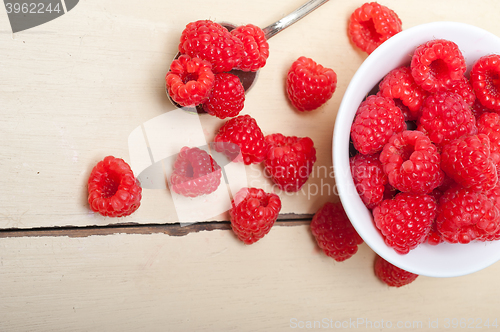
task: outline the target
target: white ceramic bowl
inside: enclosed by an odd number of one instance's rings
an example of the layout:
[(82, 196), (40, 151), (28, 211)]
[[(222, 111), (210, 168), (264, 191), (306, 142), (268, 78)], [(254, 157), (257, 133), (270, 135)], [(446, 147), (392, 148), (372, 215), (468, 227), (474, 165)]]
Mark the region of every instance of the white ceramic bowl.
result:
[(385, 244), (382, 236), (376, 228), (370, 212), (365, 206), (356, 191), (349, 168), (349, 151), (350, 129), (357, 108), (368, 92), (391, 70), (402, 65), (409, 64), (413, 53), (417, 46), (433, 39), (447, 39), (456, 43), (464, 55), (467, 65), (467, 74), (475, 61), (485, 54), (500, 53), (500, 38), (487, 31), (470, 25), (453, 22), (434, 22), (413, 27), (402, 31), (385, 42), (366, 58), (353, 77), (343, 97), (336, 120), (333, 137), (333, 160), (337, 189), (347, 214), (354, 226), (367, 245), (383, 258), (402, 269), (421, 275), (436, 277), (453, 277), (469, 274), (487, 267), (500, 259), (500, 241), (471, 243), (466, 245), (444, 243), (434, 246), (423, 244), (405, 255), (400, 255)]

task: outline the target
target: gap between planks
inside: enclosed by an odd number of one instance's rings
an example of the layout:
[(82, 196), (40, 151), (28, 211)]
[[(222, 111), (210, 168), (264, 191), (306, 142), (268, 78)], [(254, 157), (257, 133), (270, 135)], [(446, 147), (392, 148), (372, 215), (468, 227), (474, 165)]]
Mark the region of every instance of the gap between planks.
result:
[[(49, 236), (86, 237), (96, 235), (131, 234), (151, 234), (160, 233), (167, 234), (171, 236), (184, 236), (190, 233), (194, 233), (202, 231), (225, 230), (231, 229), (230, 221), (209, 221), (195, 223), (183, 226), (179, 223), (167, 224), (138, 224), (134, 223), (126, 224), (118, 224), (102, 226), (87, 226), (79, 227), (75, 226), (57, 227), (46, 227), (26, 229), (4, 229), (0, 230), (0, 238), (15, 237), (42, 237)], [(280, 216), (274, 225), (288, 227), (292, 226), (307, 225), (311, 222), (312, 215), (285, 214)]]

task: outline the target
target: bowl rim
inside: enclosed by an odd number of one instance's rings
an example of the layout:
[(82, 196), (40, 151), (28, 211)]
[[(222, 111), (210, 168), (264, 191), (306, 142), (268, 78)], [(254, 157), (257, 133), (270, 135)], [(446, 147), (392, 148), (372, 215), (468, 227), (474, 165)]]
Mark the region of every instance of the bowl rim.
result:
[[(479, 41), (484, 39), (495, 41), (495, 51), (477, 55), (477, 59), (483, 55), (500, 52), (500, 37), (478, 27), (464, 23), (448, 21), (439, 21), (419, 25), (406, 29), (390, 38), (370, 54), (363, 62), (353, 76), (345, 92), (339, 107), (335, 121), (332, 143), (332, 155), (337, 192), (347, 215), (355, 228), (368, 246), (377, 254), (396, 266), (413, 273), (433, 277), (456, 277), (476, 272), (487, 267), (500, 260), (500, 241), (482, 242), (476, 242), (468, 244), (456, 244), (442, 243), (437, 246), (422, 244), (406, 255), (400, 255), (383, 243), (382, 236), (375, 227), (371, 214), (365, 206), (357, 193), (350, 173), (349, 160), (349, 150), (350, 128), (346, 123), (352, 123), (355, 112), (349, 112), (349, 108), (354, 104), (359, 105), (366, 95), (382, 78), (389, 71), (383, 66), (376, 66), (377, 63), (385, 58), (386, 49), (391, 49), (400, 43), (405, 45), (398, 53), (401, 57), (400, 61), (395, 61), (392, 69), (409, 62), (414, 49), (424, 42), (434, 39), (447, 39), (451, 40), (465, 38), (477, 37)], [(488, 252), (487, 256), (474, 259), (472, 264), (449, 270), (447, 257), (456, 257), (456, 253), (462, 253), (465, 257), (470, 256), (464, 249), (468, 247), (484, 247), (488, 249), (476, 248), (476, 250)], [(435, 258), (439, 256), (440, 260), (415, 264), (422, 261), (422, 255), (430, 254)], [(358, 218), (370, 218), (373, 227), (363, 227)], [(454, 37), (458, 31), (466, 31), (460, 38)], [(473, 61), (467, 61), (467, 72), (470, 71)], [(367, 80), (366, 73), (367, 69), (371, 69), (372, 74)], [(412, 48), (408, 58), (404, 59), (405, 53)], [(443, 258), (436, 254), (443, 254)]]

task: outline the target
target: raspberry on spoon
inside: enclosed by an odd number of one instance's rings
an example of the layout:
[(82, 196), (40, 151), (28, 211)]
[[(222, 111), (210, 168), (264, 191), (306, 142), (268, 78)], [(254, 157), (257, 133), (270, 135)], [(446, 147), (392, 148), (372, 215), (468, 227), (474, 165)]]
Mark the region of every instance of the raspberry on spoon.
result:
[(173, 60), (171, 64), (170, 69), (165, 78), (167, 91), (172, 100), (182, 106), (187, 106), (191, 107), (202, 103), (208, 96), (213, 86), (215, 78), (211, 69), (211, 65), (206, 61), (196, 58), (192, 58), (187, 55), (182, 55), (177, 59)]
[(221, 119), (237, 116), (244, 107), (245, 95), (245, 91), (243, 86), (237, 76), (229, 73), (220, 73), (215, 75), (215, 82), (210, 94), (207, 99), (203, 102), (202, 106), (205, 112)]
[(200, 58), (209, 62), (212, 64), (212, 69), (214, 73), (227, 72), (239, 65), (243, 54), (243, 45), (240, 39), (233, 35), (222, 25), (209, 20), (200, 20), (187, 24), (182, 32), (179, 45), (179, 52), (194, 57)]
[(252, 71), (254, 72), (265, 66), (267, 59), (269, 56), (269, 45), (262, 29), (252, 24), (242, 25), (231, 30), (231, 34), (242, 41), (243, 49), (243, 54), (239, 64), (236, 68), (245, 71)]

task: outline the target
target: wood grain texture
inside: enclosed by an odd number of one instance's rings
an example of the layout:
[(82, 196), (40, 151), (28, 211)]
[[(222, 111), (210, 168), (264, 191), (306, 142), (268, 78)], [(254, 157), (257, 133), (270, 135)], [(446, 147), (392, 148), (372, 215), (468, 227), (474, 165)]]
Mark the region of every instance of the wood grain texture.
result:
[[(360, 326), (345, 330), (362, 331), (379, 330), (372, 325), (390, 322), (395, 330), (428, 331), (428, 320), (438, 320), (442, 328), (446, 318), (453, 319), (492, 321), (499, 318), (497, 305), (500, 291), (497, 285), (500, 263), (472, 275), (448, 279), (419, 277), (410, 285), (397, 289), (386, 287), (373, 274), (374, 254), (364, 243), (356, 255), (344, 262), (338, 263), (319, 252), (305, 225), (294, 227), (276, 227), (262, 240), (251, 246), (245, 246), (228, 230), (193, 233), (181, 238), (164, 234), (116, 234), (107, 236), (7, 238), (0, 239), (0, 275), (2, 282), (0, 289), (0, 330), (7, 331), (288, 331), (296, 324), (309, 321), (356, 322)], [(397, 323), (414, 324), (408, 328), (395, 329)]]

